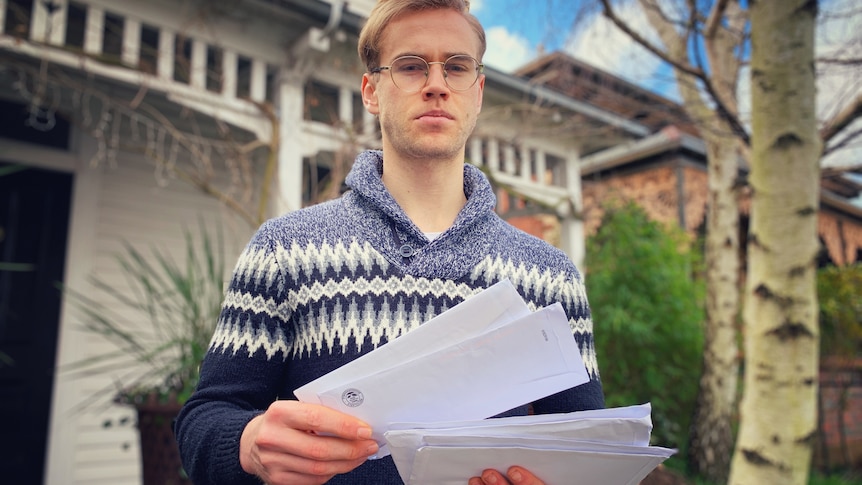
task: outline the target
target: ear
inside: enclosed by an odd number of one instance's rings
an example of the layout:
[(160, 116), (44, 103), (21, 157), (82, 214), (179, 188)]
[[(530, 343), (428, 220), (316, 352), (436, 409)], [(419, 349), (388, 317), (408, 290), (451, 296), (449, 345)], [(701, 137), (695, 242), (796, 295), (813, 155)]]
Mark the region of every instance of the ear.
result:
[(361, 88), (363, 103), (368, 112), (374, 115), (379, 115), (379, 105), (376, 90), (376, 83), (371, 78), (372, 74), (364, 73), (362, 80)]

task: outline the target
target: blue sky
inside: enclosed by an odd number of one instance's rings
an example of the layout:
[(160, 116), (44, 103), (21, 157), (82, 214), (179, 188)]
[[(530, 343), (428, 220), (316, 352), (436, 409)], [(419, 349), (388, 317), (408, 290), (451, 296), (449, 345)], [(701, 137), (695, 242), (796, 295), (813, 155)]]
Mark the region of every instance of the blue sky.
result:
[[(562, 50), (581, 60), (659, 93), (671, 97), (676, 97), (674, 82), (669, 76), (669, 72), (656, 58), (634, 43), (599, 14), (597, 1), (565, 0), (471, 0), (471, 11), (478, 17), (485, 27), (488, 40), (488, 49), (484, 59), (485, 63), (498, 69), (509, 72), (537, 57), (542, 51), (547, 52)], [(646, 32), (645, 20), (634, 5), (621, 9), (621, 15)]]
[[(538, 56), (542, 52), (564, 51), (583, 61), (671, 99), (678, 99), (675, 82), (669, 69), (654, 56), (633, 42), (600, 14), (598, 0), (471, 0), (471, 12), (477, 16), (485, 27), (488, 40), (488, 49), (484, 58), (486, 64), (506, 72), (511, 72)], [(862, 49), (862, 7), (857, 0), (821, 0), (820, 12), (839, 12), (831, 16), (822, 16), (817, 33), (817, 55), (833, 53), (841, 46), (846, 47), (849, 39), (852, 43), (850, 55), (858, 58)], [(818, 109), (822, 119), (828, 118), (855, 96), (862, 92), (862, 72), (857, 68), (834, 72), (830, 75), (821, 75), (818, 79)], [(862, 164), (862, 139), (851, 149), (826, 158), (825, 165)], [(652, 32), (634, 1), (619, 9), (619, 14), (641, 33)], [(748, 95), (747, 76), (744, 72), (740, 80), (739, 92), (740, 108), (745, 116)], [(862, 122), (856, 123), (862, 129)]]

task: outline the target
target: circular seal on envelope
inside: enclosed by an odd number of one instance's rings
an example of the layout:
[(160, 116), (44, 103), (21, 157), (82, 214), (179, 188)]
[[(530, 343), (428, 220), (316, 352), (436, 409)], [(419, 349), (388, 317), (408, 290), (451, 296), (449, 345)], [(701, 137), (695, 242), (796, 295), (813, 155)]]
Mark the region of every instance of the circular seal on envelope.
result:
[(342, 401), (346, 406), (351, 407), (357, 407), (361, 405), (364, 401), (364, 396), (362, 392), (357, 389), (351, 388), (347, 388), (342, 394)]

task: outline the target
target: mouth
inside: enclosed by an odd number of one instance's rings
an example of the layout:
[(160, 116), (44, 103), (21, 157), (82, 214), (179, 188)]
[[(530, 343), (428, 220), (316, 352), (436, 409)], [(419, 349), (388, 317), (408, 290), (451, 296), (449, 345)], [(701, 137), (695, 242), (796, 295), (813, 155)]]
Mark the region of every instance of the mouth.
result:
[(433, 110), (431, 111), (425, 112), (416, 117), (419, 119), (426, 118), (439, 119), (446, 119), (450, 120), (454, 119), (452, 115), (442, 110)]

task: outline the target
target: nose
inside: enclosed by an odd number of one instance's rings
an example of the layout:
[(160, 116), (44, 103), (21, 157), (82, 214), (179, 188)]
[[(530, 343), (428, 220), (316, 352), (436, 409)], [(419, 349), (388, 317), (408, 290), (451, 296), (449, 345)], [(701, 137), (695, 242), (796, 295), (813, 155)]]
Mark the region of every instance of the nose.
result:
[(423, 89), (423, 95), (427, 98), (432, 98), (436, 96), (447, 97), (450, 91), (446, 81), (442, 62), (434, 62), (429, 64), (428, 78)]

